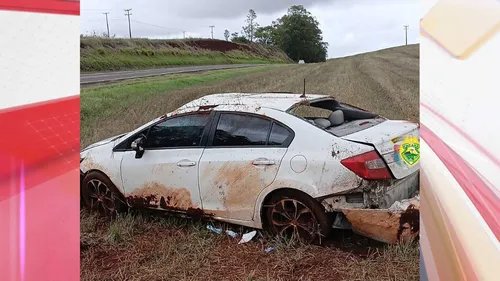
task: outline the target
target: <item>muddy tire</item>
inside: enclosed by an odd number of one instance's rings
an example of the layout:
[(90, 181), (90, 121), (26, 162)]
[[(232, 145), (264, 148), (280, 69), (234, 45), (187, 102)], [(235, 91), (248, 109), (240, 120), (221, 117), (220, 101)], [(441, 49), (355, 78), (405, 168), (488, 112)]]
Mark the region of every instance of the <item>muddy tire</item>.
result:
[(86, 208), (85, 203), (83, 197), (82, 189), (83, 185), (82, 184), (84, 177), (83, 173), (80, 170), (80, 210), (82, 210)]
[(116, 187), (106, 175), (96, 171), (94, 171), (87, 174), (82, 181), (82, 196), (85, 206), (88, 211), (97, 213), (102, 216), (107, 217), (113, 217), (120, 213), (127, 211), (127, 206), (120, 193)]
[(264, 217), (267, 228), (274, 235), (282, 235), (289, 238), (294, 238), (305, 244), (321, 244), (325, 237), (330, 236), (332, 225), (330, 218), (328, 217), (320, 203), (303, 193), (290, 191), (280, 193), (276, 193), (267, 201), (264, 213)]

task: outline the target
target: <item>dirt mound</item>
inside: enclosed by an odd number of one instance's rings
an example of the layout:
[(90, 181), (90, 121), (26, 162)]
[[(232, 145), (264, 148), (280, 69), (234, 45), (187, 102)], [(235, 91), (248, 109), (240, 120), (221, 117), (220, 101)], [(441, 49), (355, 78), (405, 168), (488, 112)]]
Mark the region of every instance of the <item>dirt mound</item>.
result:
[(211, 40), (188, 40), (184, 42), (188, 45), (190, 45), (199, 48), (208, 50), (226, 52), (234, 50), (248, 51), (252, 51), (252, 48), (250, 46), (227, 41), (217, 40), (213, 40), (209, 39)]

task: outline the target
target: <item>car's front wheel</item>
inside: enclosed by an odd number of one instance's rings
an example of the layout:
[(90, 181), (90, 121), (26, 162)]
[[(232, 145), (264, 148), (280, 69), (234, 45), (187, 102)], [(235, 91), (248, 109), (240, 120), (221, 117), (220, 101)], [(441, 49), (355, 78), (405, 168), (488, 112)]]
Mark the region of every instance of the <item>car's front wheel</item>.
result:
[(82, 182), (82, 197), (86, 207), (89, 211), (98, 213), (99, 215), (107, 217), (113, 217), (117, 214), (126, 210), (127, 206), (118, 190), (108, 177), (101, 173), (96, 171), (92, 171), (85, 176)]
[(268, 202), (265, 214), (268, 226), (273, 234), (295, 239), (305, 244), (314, 243), (321, 243), (321, 239), (328, 236), (331, 231), (331, 225), (330, 220), (319, 203), (312, 198), (304, 194), (297, 192), (286, 192), (277, 193), (272, 196)]

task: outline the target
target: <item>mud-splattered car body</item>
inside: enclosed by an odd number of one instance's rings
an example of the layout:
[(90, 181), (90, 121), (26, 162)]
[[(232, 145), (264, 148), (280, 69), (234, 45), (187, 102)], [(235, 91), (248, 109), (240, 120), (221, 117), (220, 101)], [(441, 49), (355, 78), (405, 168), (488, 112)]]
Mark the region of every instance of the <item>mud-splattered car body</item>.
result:
[[(419, 141), (418, 125), (410, 122), (389, 120), (364, 110), (340, 103), (330, 96), (269, 93), (271, 94), (219, 94), (206, 96), (185, 105), (175, 111), (154, 120), (129, 133), (104, 140), (81, 151), (81, 178), (90, 172), (98, 171), (106, 175), (121, 193), (121, 197), (129, 206), (167, 210), (195, 216), (206, 216), (223, 221), (256, 228), (263, 228), (262, 212), (269, 197), (277, 191), (296, 190), (317, 200), (325, 212), (333, 215), (333, 227), (348, 228), (381, 241), (392, 243), (418, 235), (418, 221), (398, 221), (395, 229), (370, 231), (360, 217), (369, 217), (372, 209), (396, 220), (409, 210), (388, 210), (394, 205), (413, 196), (418, 189), (419, 167), (418, 159), (407, 165), (401, 158), (401, 146), (408, 138)], [(341, 123), (324, 127), (325, 120), (298, 116), (294, 111), (304, 105), (342, 113)], [(338, 121), (332, 116), (330, 125)]]

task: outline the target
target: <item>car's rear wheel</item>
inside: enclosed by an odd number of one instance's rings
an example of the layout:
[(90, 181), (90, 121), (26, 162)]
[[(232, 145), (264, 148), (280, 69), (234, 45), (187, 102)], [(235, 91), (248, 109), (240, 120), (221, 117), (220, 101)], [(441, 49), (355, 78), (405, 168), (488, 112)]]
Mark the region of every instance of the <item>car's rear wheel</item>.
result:
[(126, 211), (127, 207), (121, 195), (114, 184), (104, 174), (94, 171), (87, 174), (82, 181), (82, 196), (86, 207), (89, 211), (97, 213), (102, 216), (109, 217), (113, 217), (122, 212)]
[(269, 229), (273, 234), (295, 239), (305, 244), (316, 243), (321, 243), (322, 239), (330, 234), (331, 230), (331, 224), (329, 218), (319, 203), (312, 198), (304, 194), (297, 192), (284, 192), (272, 195), (269, 201), (265, 212), (266, 220)]

